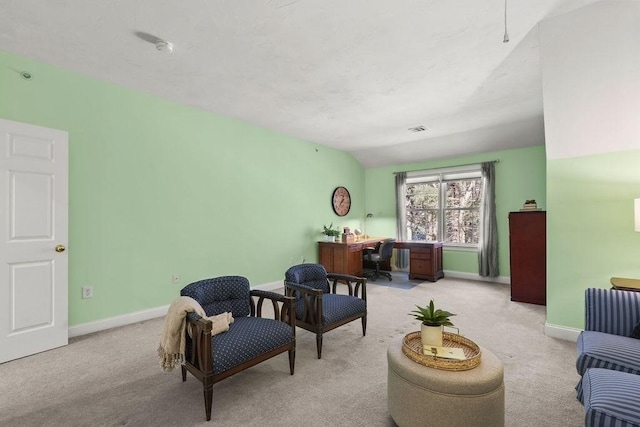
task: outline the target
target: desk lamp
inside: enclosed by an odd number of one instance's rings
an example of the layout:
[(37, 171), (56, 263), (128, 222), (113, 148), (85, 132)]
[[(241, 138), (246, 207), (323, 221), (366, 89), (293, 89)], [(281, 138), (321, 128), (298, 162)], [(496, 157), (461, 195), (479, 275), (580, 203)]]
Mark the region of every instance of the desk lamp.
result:
[[(365, 239), (369, 237), (367, 233), (366, 228), (367, 219), (370, 218), (374, 217), (375, 216), (371, 213), (367, 213), (365, 218), (364, 221), (364, 237)], [(638, 200), (640, 200), (639, 198)]]

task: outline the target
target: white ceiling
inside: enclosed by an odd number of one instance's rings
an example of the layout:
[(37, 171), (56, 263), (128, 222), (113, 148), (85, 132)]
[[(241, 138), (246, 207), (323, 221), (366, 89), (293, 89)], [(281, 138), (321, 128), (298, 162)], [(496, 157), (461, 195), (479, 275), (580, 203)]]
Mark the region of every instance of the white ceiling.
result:
[[(507, 20), (510, 43), (503, 43), (505, 2), (501, 0), (188, 0), (0, 0), (0, 49), (254, 124), (309, 141), (351, 152), (365, 167), (404, 163), (542, 143), (542, 101), (537, 29), (539, 20), (591, 3), (595, 0), (507, 0)], [(164, 38), (175, 45), (173, 54), (158, 53), (152, 42), (157, 38)], [(411, 133), (408, 128), (424, 125), (428, 132)]]

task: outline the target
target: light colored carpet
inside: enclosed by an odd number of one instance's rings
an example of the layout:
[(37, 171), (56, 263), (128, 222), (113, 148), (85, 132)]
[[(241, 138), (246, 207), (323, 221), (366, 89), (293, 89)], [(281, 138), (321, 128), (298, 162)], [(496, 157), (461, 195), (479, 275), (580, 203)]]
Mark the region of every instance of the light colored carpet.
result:
[(186, 383), (181, 381), (180, 368), (168, 373), (162, 371), (156, 359), (156, 351), (165, 319), (156, 319), (72, 339), (68, 346), (6, 363), (0, 365), (0, 426), (185, 426), (206, 425), (229, 426), (274, 426), (287, 425), (324, 426), (394, 426), (387, 410), (386, 386), (387, 376), (386, 348), (394, 338), (419, 329), (419, 324), (408, 314), (416, 304), (423, 305), (434, 297), (436, 304), (457, 314), (452, 320), (464, 335), (497, 355), (504, 362), (506, 393), (506, 425), (516, 427), (559, 426), (583, 426), (583, 408), (575, 398), (574, 386), (579, 379), (575, 369), (575, 343), (544, 337), (545, 307), (510, 301), (510, 286), (444, 278), (435, 283), (408, 282), (404, 273), (394, 273), (394, 282), (388, 282), (384, 277), (368, 285), (368, 335), (362, 338), (360, 321), (353, 322), (324, 335), (323, 359), (317, 361), (314, 335), (298, 328), (295, 376), (289, 375), (286, 353), (215, 384), (211, 423), (206, 423), (201, 383), (189, 374)]

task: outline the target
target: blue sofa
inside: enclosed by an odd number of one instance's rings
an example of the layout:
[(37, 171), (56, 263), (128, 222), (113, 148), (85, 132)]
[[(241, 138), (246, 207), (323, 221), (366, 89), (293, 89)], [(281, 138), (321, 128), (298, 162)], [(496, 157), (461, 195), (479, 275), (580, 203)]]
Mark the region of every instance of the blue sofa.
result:
[(576, 388), (578, 399), (583, 403), (585, 410), (585, 426), (607, 427), (611, 426), (640, 427), (640, 339), (633, 338), (634, 329), (640, 322), (640, 292), (590, 288), (585, 291), (585, 329), (578, 338), (577, 345), (578, 354), (576, 366), (581, 379)]

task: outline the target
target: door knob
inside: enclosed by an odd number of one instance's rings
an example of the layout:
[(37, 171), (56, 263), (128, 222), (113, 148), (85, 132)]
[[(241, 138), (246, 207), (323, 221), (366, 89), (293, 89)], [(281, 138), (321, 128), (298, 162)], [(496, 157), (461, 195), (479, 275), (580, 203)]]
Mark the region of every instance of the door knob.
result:
[(55, 247), (55, 251), (61, 253), (59, 252), (64, 252), (66, 248), (65, 247), (64, 245), (60, 244), (59, 244)]

